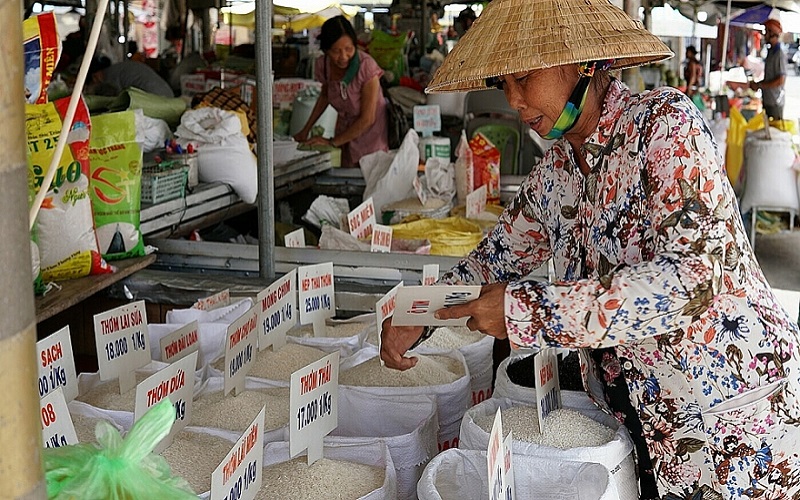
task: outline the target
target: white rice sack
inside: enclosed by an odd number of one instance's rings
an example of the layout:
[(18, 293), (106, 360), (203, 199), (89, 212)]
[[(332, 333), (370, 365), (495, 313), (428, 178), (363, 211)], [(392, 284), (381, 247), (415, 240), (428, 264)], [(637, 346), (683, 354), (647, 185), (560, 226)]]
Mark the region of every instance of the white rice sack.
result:
[(334, 348), (338, 349), (342, 357), (350, 356), (363, 347), (368, 332), (375, 322), (374, 314), (360, 316), (346, 320), (326, 320), (326, 331), (324, 337), (314, 337), (313, 325), (298, 325), (287, 333), (287, 341), (298, 344), (318, 348), (327, 352), (332, 352)]
[(191, 427), (187, 427), (175, 436), (172, 444), (160, 454), (169, 464), (173, 475), (179, 476), (185, 479), (196, 493), (210, 492), (211, 487), (211, 477), (213, 472), (224, 459), (237, 440), (206, 433), (199, 429)]
[[(797, 173), (793, 168), (795, 157), (791, 142), (786, 142), (775, 138), (771, 140), (763, 140), (750, 137), (745, 141), (743, 169), (746, 175), (743, 194), (741, 202), (741, 213), (746, 213), (754, 207), (761, 208), (783, 208), (797, 211), (800, 207), (798, 200), (797, 183)], [(772, 128), (772, 134), (784, 134)]]
[(68, 403), (68, 408), (79, 443), (97, 443), (96, 434), (95, 435), (96, 425), (101, 421), (105, 421), (109, 423), (121, 433), (124, 429), (105, 413), (85, 403), (74, 400)]
[(342, 387), (339, 391), (339, 425), (330, 435), (339, 437), (341, 442), (356, 441), (366, 438), (381, 438), (386, 442), (397, 474), (398, 499), (416, 499), (416, 486), (424, 466), (437, 452), (438, 417), (435, 397), (427, 395), (381, 397), (350, 387)]
[[(599, 464), (580, 462), (564, 462), (545, 458), (525, 456), (514, 453), (512, 459), (516, 497), (521, 499), (554, 500), (576, 499), (585, 500), (615, 500), (619, 498), (606, 468)], [(489, 492), (486, 451), (451, 449), (438, 455), (426, 467), (418, 484), (417, 492), (419, 500), (459, 500), (489, 497)]]
[(224, 379), (220, 377), (209, 378), (203, 390), (199, 393), (193, 404), (192, 426), (203, 428), (203, 431), (236, 441), (248, 427), (264, 406), (265, 408), (264, 433), (264, 442), (270, 442), (288, 440), (289, 406), (289, 387), (270, 387), (250, 378), (245, 381), (245, 390), (237, 396), (232, 392), (223, 397)]
[[(536, 397), (534, 387), (528, 387), (514, 383), (509, 376), (509, 366), (536, 354), (527, 349), (521, 354), (515, 355), (514, 353), (509, 357), (502, 361), (498, 367), (496, 374), (493, 395), (494, 398), (508, 398), (516, 402), (527, 403), (534, 405), (536, 404)], [(563, 396), (565, 391), (562, 391), (562, 400)]]
[[(117, 378), (107, 381), (100, 380), (99, 372), (92, 373), (82, 373), (78, 375), (78, 389), (79, 393), (76, 400), (87, 404), (99, 410), (122, 427), (126, 431), (130, 429), (134, 422), (136, 387), (123, 394), (119, 394), (119, 383)], [(170, 365), (165, 363), (154, 361), (135, 372), (137, 385), (158, 371)], [(204, 389), (204, 382), (196, 371), (194, 383), (194, 398)]]
[(493, 418), (498, 408), (503, 412), (511, 411), (503, 421), (503, 432), (514, 431), (513, 449), (515, 454), (567, 462), (588, 462), (601, 464), (612, 472), (612, 480), (621, 500), (638, 500), (638, 482), (636, 478), (633, 454), (633, 444), (626, 428), (622, 426), (612, 417), (603, 413), (594, 413), (590, 415), (577, 415), (574, 409), (560, 410), (548, 416), (552, 421), (545, 421), (545, 436), (539, 435), (535, 407), (528, 405), (528, 410), (510, 409), (516, 404), (508, 398), (492, 398), (473, 407), (466, 412), (462, 421), (459, 439), (459, 448), (485, 451), (488, 447), (491, 424), (488, 424), (489, 432), (485, 430), (488, 419)]
[[(291, 374), (300, 369), (324, 357), (330, 353), (313, 347), (309, 347), (291, 343), (287, 344), (276, 352), (271, 346), (257, 354), (254, 363), (248, 376), (282, 383), (284, 385), (288, 385), (291, 379)], [(222, 356), (213, 362), (209, 371), (212, 376), (224, 376), (224, 352)]]
[(178, 309), (174, 309), (167, 312), (166, 319), (166, 323), (183, 325), (195, 320), (200, 324), (207, 323), (213, 323), (230, 324), (237, 320), (253, 306), (253, 300), (249, 298), (244, 298), (231, 303), (230, 305), (213, 309), (208, 311), (194, 308)]
[(270, 443), (265, 446), (264, 459), (264, 473), (261, 489), (256, 497), (260, 500), (274, 499), (279, 500), (291, 499), (342, 498), (368, 500), (393, 500), (398, 497), (394, 466), (387, 446), (383, 441), (366, 439), (356, 443), (343, 443), (334, 438), (325, 438), (322, 463), (317, 462), (308, 468), (305, 451), (290, 462), (289, 442)]
[(441, 327), (436, 329), (431, 337), (423, 343), (419, 351), (423, 353), (430, 349), (457, 349), (464, 357), (470, 372), (471, 406), (491, 397), (492, 392), (492, 371), (493, 365), (492, 354), (494, 338), (477, 332), (472, 332), (466, 327)]
[[(469, 371), (463, 356), (457, 351), (442, 351), (437, 354), (416, 355), (420, 360), (415, 368), (420, 368), (419, 376), (427, 381), (427, 385), (416, 383), (416, 387), (412, 386), (399, 386), (398, 381), (408, 379), (410, 370), (401, 371), (379, 366), (377, 347), (367, 345), (365, 348), (341, 362), (339, 376), (340, 386), (353, 385), (360, 387), (360, 390), (378, 396), (384, 396), (429, 394), (436, 396), (440, 427), (438, 438), (438, 448), (442, 449), (458, 439), (458, 425), (469, 403)], [(377, 386), (378, 376), (383, 382), (394, 386)], [(370, 362), (364, 366), (358, 366)]]

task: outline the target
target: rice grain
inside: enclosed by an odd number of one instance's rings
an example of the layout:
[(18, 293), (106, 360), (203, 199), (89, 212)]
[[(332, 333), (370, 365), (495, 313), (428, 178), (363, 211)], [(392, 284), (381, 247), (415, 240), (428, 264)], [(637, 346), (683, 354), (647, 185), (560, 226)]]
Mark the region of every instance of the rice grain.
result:
[(211, 490), (211, 477), (213, 472), (224, 459), (235, 444), (218, 436), (184, 430), (176, 435), (172, 444), (162, 452), (161, 456), (167, 461), (174, 475), (184, 478), (197, 493), (203, 493)]
[(204, 395), (193, 402), (193, 408), (192, 425), (216, 428), (239, 432), (244, 432), (261, 409), (266, 403), (264, 429), (269, 430), (280, 428), (289, 422), (289, 388), (277, 388), (273, 389), (246, 390), (236, 396), (230, 394), (223, 398), (223, 390)]
[[(325, 337), (336, 338), (345, 338), (354, 336), (359, 334), (368, 328), (369, 324), (361, 322), (355, 322), (351, 323), (327, 323)], [(286, 334), (290, 336), (306, 338), (314, 337), (313, 329), (313, 325), (302, 325), (291, 330)]]
[[(249, 376), (272, 380), (289, 382), (292, 373), (328, 355), (328, 353), (316, 348), (289, 343), (277, 351), (273, 351), (271, 347), (258, 353)], [(224, 356), (213, 363), (213, 367), (220, 371), (225, 372)]]
[(264, 474), (261, 488), (255, 498), (259, 500), (312, 499), (331, 499), (350, 500), (360, 498), (382, 487), (385, 479), (385, 470), (379, 467), (345, 461), (322, 458), (309, 467), (305, 455), (294, 459), (267, 467), (263, 469)]
[(465, 372), (462, 364), (457, 359), (439, 355), (416, 355), (418, 362), (413, 368), (402, 371), (381, 366), (378, 356), (347, 370), (340, 372), (339, 381), (341, 385), (368, 387), (418, 387), (450, 384), (464, 376)]
[[(136, 387), (123, 394), (119, 394), (119, 384), (118, 380), (114, 379), (99, 384), (84, 394), (79, 395), (76, 399), (98, 408), (109, 410), (133, 412), (135, 408)], [(146, 379), (154, 373), (137, 372), (135, 373), (137, 385)]]
[(479, 332), (474, 332), (465, 327), (439, 327), (434, 332), (430, 338), (424, 342), (424, 346), (445, 349), (457, 349), (477, 342), (486, 337)]

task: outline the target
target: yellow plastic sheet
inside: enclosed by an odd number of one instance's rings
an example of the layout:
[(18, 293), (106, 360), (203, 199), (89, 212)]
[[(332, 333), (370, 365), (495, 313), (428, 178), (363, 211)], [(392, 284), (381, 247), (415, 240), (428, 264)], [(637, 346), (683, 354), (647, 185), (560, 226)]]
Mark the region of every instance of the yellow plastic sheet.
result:
[(423, 219), (391, 226), (393, 230), (393, 239), (428, 239), (431, 243), (431, 255), (439, 255), (461, 257), (466, 255), (475, 248), (482, 238), (483, 234), (480, 226), (461, 217), (451, 217), (443, 219)]
[[(748, 122), (738, 109), (731, 107), (730, 112), (730, 122), (727, 137), (726, 162), (727, 174), (730, 182), (736, 192), (738, 192), (740, 182), (741, 168), (743, 163), (744, 143), (746, 137)], [(760, 115), (758, 118), (763, 121)]]

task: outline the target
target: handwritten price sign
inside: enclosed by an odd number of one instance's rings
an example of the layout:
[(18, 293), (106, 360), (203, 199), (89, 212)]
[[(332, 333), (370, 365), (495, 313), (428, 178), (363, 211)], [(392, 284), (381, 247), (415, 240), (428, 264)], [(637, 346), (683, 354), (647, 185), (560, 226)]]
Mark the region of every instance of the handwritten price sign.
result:
[(134, 371), (150, 363), (151, 359), (146, 314), (144, 301), (137, 301), (94, 316), (94, 324), (96, 347), (100, 377), (103, 381), (119, 378), (120, 390), (121, 394), (133, 389), (136, 384)]
[(298, 268), (299, 301), (299, 316), (301, 324), (313, 324), (314, 336), (325, 336), (326, 330), (325, 320), (334, 316), (336, 307), (335, 302), (333, 263), (328, 262), (311, 266), (305, 266)]
[(71, 343), (69, 325), (55, 333), (37, 342), (38, 362), (38, 382), (40, 398), (59, 388), (63, 389), (64, 398), (69, 402), (78, 396), (77, 380), (72, 347)]
[(77, 444), (78, 440), (62, 389), (58, 387), (40, 400), (40, 411), (42, 434), (44, 446), (48, 448), (52, 448), (75, 444)]
[(258, 303), (228, 327), (226, 339), (224, 384), (224, 396), (234, 390), (237, 395), (244, 390), (245, 378), (252, 368), (254, 363), (258, 344)]
[(451, 286), (404, 286), (397, 292), (396, 305), (393, 321), (393, 325), (404, 326), (466, 326), (467, 317), (447, 320), (439, 320), (434, 317), (434, 313), (441, 308), (462, 304), (475, 299), (479, 296), (481, 287), (476, 285), (455, 285)]
[(557, 357), (553, 348), (544, 348), (537, 353), (534, 359), (535, 381), (535, 388), (539, 421), (540, 432), (544, 432), (544, 421), (548, 414), (554, 410), (562, 407), (561, 402), (560, 387), (558, 373)]
[(257, 296), (257, 306), (259, 310), (259, 347), (260, 351), (273, 344), (273, 350), (280, 349), (286, 342), (286, 333), (297, 324), (298, 319), (297, 310), (297, 300), (296, 281), (297, 273), (296, 268), (276, 281)]
[(259, 413), (222, 462), (212, 473), (211, 490), (210, 500), (251, 500), (255, 498), (262, 484), (263, 451), (265, 406)]
[(338, 351), (293, 373), (290, 384), (290, 418), (294, 419), (290, 426), (290, 455), (295, 456), (308, 448), (308, 466), (323, 456), (323, 438), (338, 425), (338, 389), (339, 355)]
[(350, 234), (357, 239), (362, 239), (370, 237), (374, 226), (376, 222), (374, 206), (372, 197), (370, 197), (347, 215), (347, 220)]

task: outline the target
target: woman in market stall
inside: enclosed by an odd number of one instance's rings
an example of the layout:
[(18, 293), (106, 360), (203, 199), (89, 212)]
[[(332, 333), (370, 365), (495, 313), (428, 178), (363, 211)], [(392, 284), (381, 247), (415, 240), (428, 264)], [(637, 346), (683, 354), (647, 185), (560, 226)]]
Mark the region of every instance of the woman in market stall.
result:
[[(669, 87), (634, 95), (608, 72), (670, 57), (670, 49), (607, 1), (493, 0), (448, 57), (429, 86), (429, 91), (464, 91), (499, 85), (522, 119), (541, 136), (557, 140), (526, 179), (492, 231), (473, 252), (442, 277), (444, 283), (484, 284), (479, 299), (436, 312), (441, 319), (468, 317), (467, 326), (517, 346), (579, 348), (585, 387), (600, 406), (624, 421), (637, 445), (642, 498), (798, 498), (800, 494), (800, 337), (798, 327), (779, 304), (754, 257), (712, 135), (700, 112), (685, 95)], [(381, 354), (387, 366), (407, 370), (417, 361), (404, 353), (426, 337), (429, 329), (392, 326), (389, 319), (383, 324)], [(550, 283), (528, 280), (525, 276), (552, 258), (557, 279)], [(569, 34), (568, 42), (551, 34), (556, 31)]]
[[(371, 56), (357, 49), (356, 33), (350, 22), (343, 16), (336, 16), (326, 21), (322, 26), (319, 40), (324, 56), (316, 60), (315, 78), (322, 83), (321, 93), (305, 126), (293, 137), (298, 141), (311, 145), (328, 145), (342, 149), (342, 166), (356, 167), (361, 157), (370, 153), (388, 150), (386, 103), (381, 90), (380, 81), (383, 71)], [(334, 137), (327, 139), (320, 136), (309, 137), (315, 124), (329, 104), (339, 113)]]

